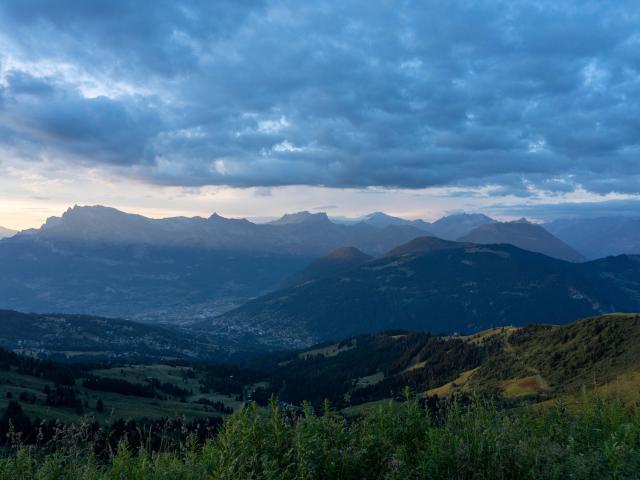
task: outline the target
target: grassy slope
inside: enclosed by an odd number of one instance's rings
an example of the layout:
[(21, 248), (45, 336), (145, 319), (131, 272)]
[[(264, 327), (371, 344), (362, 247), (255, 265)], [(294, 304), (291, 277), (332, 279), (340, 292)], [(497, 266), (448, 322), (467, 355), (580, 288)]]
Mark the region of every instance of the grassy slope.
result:
[[(184, 379), (180, 372), (185, 367), (176, 367), (164, 365), (139, 365), (127, 367), (120, 367), (93, 371), (92, 374), (125, 380), (134, 383), (145, 383), (145, 378), (154, 378), (164, 383), (172, 383), (182, 388), (193, 391), (193, 395), (185, 397), (186, 402), (181, 402), (179, 398), (168, 396), (167, 400), (124, 395), (108, 392), (92, 390), (83, 387), (80, 379), (76, 384), (80, 399), (88, 403), (84, 413), (94, 415), (96, 420), (108, 422), (121, 418), (126, 420), (145, 417), (154, 418), (184, 416), (189, 419), (211, 416), (220, 416), (220, 413), (205, 410), (204, 404), (192, 403), (201, 398), (207, 398), (212, 401), (219, 401), (236, 410), (243, 404), (231, 396), (216, 394), (200, 394), (198, 379)], [(79, 415), (71, 408), (55, 408), (45, 405), (46, 395), (42, 392), (46, 384), (53, 388), (53, 382), (32, 376), (20, 374), (15, 371), (0, 370), (0, 411), (4, 411), (8, 403), (7, 392), (11, 392), (13, 399), (18, 400), (20, 393), (35, 394), (37, 399), (35, 404), (23, 401), (19, 401), (26, 414), (32, 418), (57, 419), (67, 422), (79, 419)], [(102, 414), (95, 412), (95, 404), (100, 397), (104, 401), (105, 410)]]
[(573, 394), (586, 387), (613, 394), (618, 386), (618, 390), (626, 400), (640, 400), (640, 316), (633, 314), (611, 314), (582, 320), (566, 326), (545, 326), (535, 325), (519, 328), (496, 329), (482, 336), (469, 337), (468, 341), (481, 342), (489, 353), (487, 361), (461, 384), (460, 389), (502, 392), (506, 397), (519, 397), (533, 395), (544, 397), (553, 397), (566, 394)]
[[(478, 367), (451, 371), (446, 380), (415, 391), (424, 396), (431, 395), (446, 396), (457, 393), (471, 393), (475, 391), (500, 394), (508, 398), (530, 398), (540, 401), (577, 394), (583, 386), (630, 403), (640, 400), (640, 316), (629, 314), (612, 314), (583, 320), (567, 326), (531, 326), (518, 328), (508, 327), (489, 330), (470, 336), (450, 340), (463, 341), (481, 348), (483, 360)], [(407, 379), (419, 377), (436, 360), (423, 354), (406, 355), (409, 345), (418, 352), (426, 340), (417, 334), (382, 334), (377, 336), (356, 339), (292, 354), (278, 365), (278, 369), (294, 368), (297, 373), (290, 377), (292, 381), (305, 375), (305, 382), (313, 382), (327, 376), (333, 379), (336, 372), (352, 373), (352, 378), (346, 377), (340, 380), (345, 395), (354, 398), (355, 393), (398, 377), (394, 390)], [(183, 367), (155, 364), (120, 367), (91, 371), (92, 374), (144, 384), (150, 377), (194, 392), (183, 401), (169, 395), (167, 400), (122, 395), (85, 389), (78, 380), (76, 386), (82, 400), (87, 402), (85, 413), (93, 415), (100, 421), (146, 417), (152, 418), (182, 416), (189, 418), (221, 415), (194, 402), (201, 398), (222, 402), (236, 411), (242, 404), (233, 397), (215, 393), (201, 394), (198, 381), (202, 373), (198, 372), (196, 378), (186, 378)], [(44, 387), (54, 383), (35, 377), (19, 374), (14, 369), (10, 371), (0, 370), (0, 412), (9, 403), (5, 393), (11, 392), (14, 399), (19, 399), (20, 393), (35, 394), (37, 403), (20, 402), (28, 416), (69, 421), (79, 418), (71, 408), (52, 408), (45, 405)], [(363, 398), (352, 403), (359, 412), (367, 405), (378, 405), (380, 399), (389, 397), (383, 394), (372, 398)], [(95, 403), (101, 397), (105, 405), (105, 414), (95, 413)], [(252, 385), (265, 387), (265, 383)]]
[[(532, 399), (543, 401), (563, 396), (574, 396), (585, 387), (628, 402), (640, 401), (640, 316), (636, 314), (610, 314), (582, 320), (566, 326), (551, 326), (533, 325), (525, 327), (507, 327), (490, 329), (474, 335), (459, 338), (482, 349), (483, 359), (481, 365), (458, 373), (452, 380), (418, 393), (424, 396), (447, 396), (458, 393), (484, 392), (514, 399)], [(299, 358), (307, 358), (311, 354), (324, 357), (327, 366), (341, 363), (340, 357), (350, 350), (353, 359), (362, 358), (352, 350), (359, 348), (357, 343), (352, 343), (349, 350), (344, 350), (339, 343), (299, 353)], [(416, 374), (429, 365), (418, 357), (413, 357), (406, 367), (393, 375)], [(378, 373), (363, 377), (352, 378), (353, 389), (380, 382), (383, 376)], [(377, 399), (362, 405), (377, 405)], [(360, 411), (363, 406), (356, 406), (355, 410)], [(285, 369), (291, 364), (284, 364)]]

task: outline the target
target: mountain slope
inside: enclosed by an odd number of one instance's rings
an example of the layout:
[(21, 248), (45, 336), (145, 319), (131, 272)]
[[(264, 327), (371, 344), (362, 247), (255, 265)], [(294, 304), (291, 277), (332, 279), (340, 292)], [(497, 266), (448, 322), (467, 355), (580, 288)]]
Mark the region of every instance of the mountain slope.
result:
[(334, 344), (321, 344), (302, 351), (267, 355), (253, 360), (251, 364), (272, 373), (272, 388), (282, 399), (296, 403), (305, 400), (319, 403), (328, 397), (334, 406), (344, 407), (387, 398), (400, 397), (403, 388), (408, 385), (413, 392), (423, 396), (482, 393), (513, 400), (521, 398), (545, 400), (565, 395), (577, 395), (584, 386), (606, 392), (616, 385), (624, 389), (613, 393), (632, 404), (640, 399), (640, 318), (639, 314), (611, 314), (584, 319), (564, 326), (534, 324), (522, 327), (498, 328), (463, 337), (439, 337), (426, 333), (395, 331), (353, 337)]
[(285, 401), (299, 403), (305, 400), (320, 404), (327, 397), (336, 408), (400, 395), (404, 387), (410, 386), (415, 393), (439, 386), (456, 378), (463, 372), (480, 366), (482, 349), (477, 346), (459, 339), (439, 337), (427, 333), (409, 332), (399, 330), (372, 335), (363, 335), (351, 338), (336, 344), (317, 345), (307, 350), (274, 354), (256, 358), (249, 365), (271, 372), (271, 388)]
[(343, 274), (374, 258), (353, 247), (341, 247), (316, 260), (300, 272), (293, 275), (283, 283), (283, 287), (290, 287)]
[(391, 258), (395, 257), (412, 256), (432, 253), (444, 250), (460, 248), (462, 244), (459, 242), (450, 241), (435, 237), (426, 236), (417, 238), (405, 244), (399, 246), (386, 253), (383, 257), (387, 257)]
[(603, 312), (640, 310), (640, 257), (624, 256), (580, 264), (566, 262), (523, 250), (510, 245), (477, 245), (442, 241), (438, 239), (418, 239), (382, 257), (370, 261), (343, 275), (278, 291), (252, 301), (211, 321), (203, 322), (202, 327), (241, 332), (259, 338), (261, 342), (274, 346), (305, 346), (324, 340), (344, 338), (350, 335), (393, 328), (400, 328), (438, 332), (475, 331), (494, 326), (536, 322), (561, 323)]
[(523, 220), (511, 222), (498, 222), (479, 226), (460, 238), (459, 241), (481, 244), (498, 244), (507, 243), (529, 251), (541, 253), (554, 258), (574, 262), (585, 261), (584, 257), (568, 245), (552, 235), (542, 227)]
[(14, 235), (19, 232), (15, 230), (10, 229), (0, 226), (0, 239), (13, 236)]
[[(585, 386), (600, 388), (640, 373), (640, 314), (610, 314), (584, 319), (565, 326), (535, 325), (492, 332), (484, 335), (479, 344), (493, 352), (487, 362), (469, 377), (467, 387), (474, 390), (481, 389), (487, 391), (494, 390), (510, 396), (541, 394), (549, 396), (578, 392)], [(632, 401), (639, 400), (640, 390), (636, 389), (635, 398), (627, 398)]]
[(443, 217), (429, 225), (429, 230), (430, 234), (443, 239), (450, 240), (456, 240), (479, 226), (496, 222), (492, 219), (482, 214), (469, 214), (464, 213), (460, 214), (456, 214)]
[(586, 219), (559, 219), (544, 225), (547, 230), (580, 252), (588, 258), (592, 259), (621, 254), (640, 254), (640, 216), (620, 216), (616, 217), (606, 217)]

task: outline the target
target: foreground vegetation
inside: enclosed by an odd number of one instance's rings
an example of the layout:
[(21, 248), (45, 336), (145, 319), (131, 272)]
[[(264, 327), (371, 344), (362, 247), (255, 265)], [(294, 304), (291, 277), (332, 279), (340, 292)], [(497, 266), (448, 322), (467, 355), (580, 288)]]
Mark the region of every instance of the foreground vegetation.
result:
[(400, 331), (366, 335), (297, 352), (274, 353), (240, 366), (186, 363), (66, 365), (0, 350), (0, 479), (163, 479), (462, 479), (640, 479), (640, 317), (634, 313), (590, 318), (565, 326), (498, 328), (467, 336), (450, 337)]
[(640, 408), (625, 406), (619, 402), (585, 396), (570, 408), (560, 402), (550, 407), (525, 407), (514, 410), (500, 410), (491, 402), (476, 400), (466, 405), (455, 401), (444, 408), (423, 408), (417, 400), (409, 398), (403, 403), (388, 402), (358, 418), (350, 419), (326, 409), (317, 415), (308, 403), (296, 411), (282, 410), (274, 400), (268, 413), (261, 412), (253, 403), (227, 419), (218, 434), (200, 442), (194, 433), (184, 441), (159, 451), (144, 446), (132, 448), (124, 439), (115, 450), (96, 454), (80, 429), (70, 429), (55, 440), (56, 444), (27, 447), (15, 444), (0, 461), (0, 479), (52, 478), (117, 479), (321, 479), (637, 479), (640, 471)]

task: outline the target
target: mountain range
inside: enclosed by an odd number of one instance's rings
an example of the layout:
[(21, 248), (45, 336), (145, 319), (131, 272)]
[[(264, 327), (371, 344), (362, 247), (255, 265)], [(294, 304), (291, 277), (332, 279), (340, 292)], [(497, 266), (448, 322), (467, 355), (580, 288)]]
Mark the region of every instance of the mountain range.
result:
[[(379, 255), (402, 243), (425, 234), (427, 222), (402, 220), (380, 213), (369, 215), (366, 220), (349, 225), (333, 223), (325, 213), (298, 212), (264, 224), (256, 224), (244, 219), (230, 219), (214, 214), (209, 217), (180, 217), (153, 219), (101, 206), (74, 206), (59, 217), (51, 217), (38, 229), (25, 230), (0, 242), (0, 308), (46, 313), (50, 311), (127, 318), (141, 321), (181, 323), (216, 315), (273, 290), (316, 259), (339, 247), (352, 246), (369, 255)], [(456, 215), (444, 223), (465, 222), (466, 217)]]
[(393, 328), (450, 333), (464, 331), (475, 331), (508, 324), (522, 325), (533, 322), (566, 323), (581, 317), (608, 312), (640, 310), (640, 257), (626, 255), (582, 263), (567, 262), (505, 244), (482, 245), (466, 242), (453, 242), (431, 237), (420, 237), (400, 246), (381, 256), (330, 277), (323, 275), (314, 280), (307, 278), (304, 283), (273, 292), (213, 319), (202, 322), (201, 329), (226, 332), (232, 337), (239, 335), (254, 338), (272, 348), (303, 347), (318, 342)]
[(284, 215), (281, 219), (264, 224), (256, 224), (244, 219), (225, 218), (215, 213), (208, 218), (196, 217), (180, 217), (153, 219), (138, 215), (125, 213), (115, 209), (101, 206), (83, 207), (77, 206), (68, 210), (60, 217), (50, 217), (40, 229), (23, 232), (19, 237), (35, 237), (39, 239), (81, 242), (98, 242), (102, 244), (198, 248), (211, 250), (263, 252), (296, 255), (321, 255), (339, 246), (350, 245), (372, 253), (381, 253), (397, 243), (398, 239), (408, 238), (421, 232), (408, 226), (398, 226), (390, 225), (380, 228), (361, 223), (349, 226), (332, 223), (325, 213), (302, 212)]
[[(542, 226), (524, 222), (498, 222), (482, 214), (454, 214), (431, 223), (420, 220), (408, 220), (378, 212), (344, 223), (337, 223), (324, 213), (296, 212), (263, 224), (220, 216), (153, 219), (101, 206), (74, 206), (59, 217), (49, 218), (40, 228), (23, 231), (11, 237), (0, 240), (0, 308), (44, 313), (57, 312), (116, 317), (152, 322), (189, 323), (211, 318), (282, 287), (307, 282), (308, 278), (343, 274), (373, 256), (379, 257), (398, 246), (425, 235), (482, 244), (511, 244), (524, 249), (575, 262), (581, 260), (581, 248), (573, 248), (577, 242), (589, 251), (587, 236), (603, 250), (620, 252), (635, 251), (636, 225), (632, 219), (619, 220), (608, 237), (592, 226), (580, 236), (567, 238), (572, 228), (560, 229), (561, 222), (551, 224), (566, 240), (559, 239)], [(332, 257), (321, 257), (337, 249)], [(606, 225), (613, 225), (611, 218)]]
[(369, 253), (378, 254), (422, 234), (420, 230), (406, 225), (379, 227), (362, 224), (348, 226), (333, 224), (325, 214), (301, 213), (284, 217), (279, 221), (263, 225), (243, 220), (227, 219), (215, 214), (210, 217), (151, 219), (99, 206), (71, 208), (60, 217), (51, 218), (40, 228), (22, 232), (14, 237), (0, 241), (0, 307), (26, 311), (76, 313), (130, 318), (146, 321), (176, 321), (214, 315), (276, 288), (287, 278), (321, 255), (343, 245), (353, 245)]

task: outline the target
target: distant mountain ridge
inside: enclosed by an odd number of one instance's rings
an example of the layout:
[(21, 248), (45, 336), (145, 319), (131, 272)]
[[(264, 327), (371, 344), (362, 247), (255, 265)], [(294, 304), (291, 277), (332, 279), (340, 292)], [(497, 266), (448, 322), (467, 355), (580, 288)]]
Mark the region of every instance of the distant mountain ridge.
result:
[(265, 224), (256, 224), (244, 219), (225, 218), (215, 213), (206, 219), (201, 217), (177, 217), (153, 219), (103, 206), (76, 206), (69, 209), (60, 217), (50, 217), (43, 226), (20, 235), (57, 240), (100, 242), (124, 245), (147, 245), (181, 247), (192, 247), (239, 251), (245, 250), (310, 255), (322, 255), (343, 245), (352, 245), (361, 250), (379, 254), (398, 243), (422, 234), (420, 230), (407, 225), (388, 225), (380, 229), (363, 223), (348, 226), (332, 223), (325, 213), (300, 212), (286, 215), (279, 219)]
[(498, 222), (486, 224), (477, 227), (467, 234), (459, 238), (459, 241), (481, 244), (499, 244), (503, 243), (510, 244), (529, 251), (541, 253), (554, 258), (574, 262), (584, 261), (585, 257), (565, 243), (554, 236), (541, 226), (533, 224), (522, 219), (514, 222)]
[(375, 212), (365, 216), (361, 221), (367, 224), (380, 227), (384, 227), (392, 225), (407, 225), (415, 227), (425, 231), (429, 231), (430, 224), (421, 219), (413, 220), (409, 220), (388, 215), (383, 212)]
[(14, 235), (18, 233), (18, 231), (10, 229), (0, 226), (0, 239), (13, 236)]
[(589, 259), (602, 258), (607, 256), (625, 254), (640, 254), (640, 215), (636, 216), (624, 216), (577, 219), (560, 219), (544, 224), (545, 228), (557, 237), (573, 247)]
[(299, 213), (285, 216), (272, 224), (255, 224), (245, 219), (230, 219), (214, 214), (209, 217), (152, 219), (101, 206), (86, 207), (74, 206), (59, 217), (52, 217), (39, 229), (32, 229), (0, 241), (0, 307), (24, 311), (76, 313), (143, 320), (183, 323), (217, 314), (276, 288), (287, 278), (317, 258), (341, 246), (351, 245), (369, 254), (379, 254), (424, 233), (411, 225), (392, 225), (381, 228), (361, 223), (352, 226), (333, 224), (325, 214)]
[(288, 225), (305, 223), (310, 222), (324, 224), (331, 222), (329, 218), (326, 213), (322, 212), (316, 213), (311, 213), (307, 211), (303, 211), (295, 213), (289, 214), (285, 214), (279, 219), (267, 223), (273, 225)]
[(582, 317), (615, 311), (640, 311), (640, 256), (622, 256), (577, 264), (555, 259), (506, 244), (490, 245), (451, 242), (429, 237), (414, 240), (343, 274), (271, 293), (248, 303), (219, 317), (201, 322), (201, 328), (249, 334), (274, 348), (289, 346), (303, 347), (322, 341), (393, 328), (439, 332), (474, 331), (501, 325), (534, 323), (565, 323)]
[[(297, 212), (265, 224), (257, 224), (245, 219), (226, 218), (216, 213), (208, 217), (178, 217), (153, 219), (102, 206), (74, 206), (59, 217), (51, 217), (41, 228), (22, 231), (11, 237), (0, 240), (0, 307), (26, 311), (75, 313), (134, 319), (143, 321), (188, 323), (215, 316), (276, 289), (314, 261), (337, 248), (351, 246), (366, 255), (379, 256), (424, 235), (454, 240), (468, 234), (472, 230), (497, 223), (483, 214), (458, 214), (444, 217), (432, 223), (416, 220), (406, 220), (377, 211), (347, 225), (334, 222), (324, 213)], [(497, 240), (560, 256), (531, 244), (519, 243), (519, 238), (503, 238)], [(633, 245), (631, 233), (624, 242), (620, 246)]]
[(463, 213), (446, 216), (430, 224), (429, 229), (431, 235), (447, 240), (457, 240), (479, 226), (497, 222), (495, 220), (483, 214), (469, 214)]

